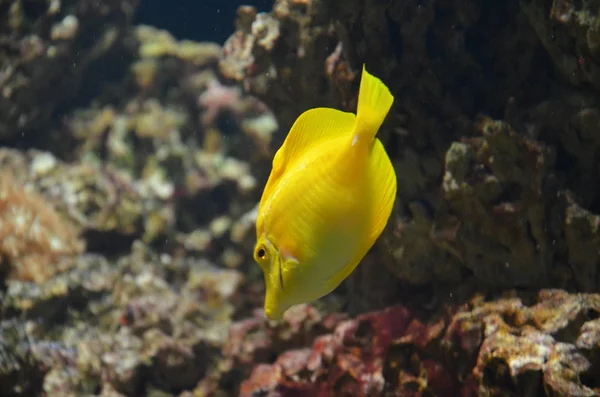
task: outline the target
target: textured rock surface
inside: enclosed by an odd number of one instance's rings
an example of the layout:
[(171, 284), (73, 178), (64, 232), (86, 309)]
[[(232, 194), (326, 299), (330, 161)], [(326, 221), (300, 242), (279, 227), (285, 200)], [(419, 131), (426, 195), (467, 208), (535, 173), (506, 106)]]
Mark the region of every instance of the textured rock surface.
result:
[[(261, 393), (268, 396), (296, 395), (305, 396), (403, 396), (407, 395), (468, 396), (490, 396), (505, 395), (536, 396), (545, 391), (548, 395), (575, 396), (594, 396), (600, 392), (600, 384), (593, 374), (592, 362), (597, 359), (598, 338), (596, 317), (600, 311), (600, 301), (597, 295), (569, 294), (556, 290), (545, 290), (540, 292), (536, 303), (528, 306), (517, 296), (490, 301), (475, 299), (455, 314), (452, 310), (424, 317), (419, 312), (404, 306), (393, 306), (382, 311), (365, 314), (353, 319), (339, 322), (333, 332), (316, 338), (312, 346), (285, 352), (272, 363), (255, 366), (249, 379), (241, 384), (240, 396), (251, 396)], [(252, 341), (246, 333), (246, 342)]]
[[(0, 263), (2, 267), (1, 312), (0, 394), (4, 396), (71, 395), (135, 396), (140, 395), (175, 395), (194, 388), (211, 371), (234, 317), (246, 316), (261, 303), (261, 282), (245, 251), (252, 245), (253, 211), (260, 193), (257, 178), (263, 178), (270, 160), (269, 143), (278, 123), (266, 106), (237, 87), (219, 82), (216, 66), (223, 52), (219, 44), (177, 41), (168, 33), (145, 26), (128, 25), (133, 2), (69, 2), (57, 4), (14, 1), (8, 10), (0, 6), (3, 18), (28, 16), (29, 20), (1, 38), (18, 42), (31, 30), (43, 35), (33, 22), (49, 28), (53, 19), (74, 13), (79, 17), (72, 33), (82, 32), (85, 42), (57, 37), (56, 64), (47, 65), (44, 54), (17, 70), (5, 63), (4, 99), (12, 101), (0, 111), (0, 136), (13, 146), (0, 148)], [(69, 89), (54, 77), (64, 78), (65, 62), (70, 56), (88, 60), (72, 72)], [(121, 57), (108, 68), (104, 66), (117, 48)], [(81, 94), (94, 94), (89, 103), (71, 100)], [(93, 32), (108, 34), (99, 45)], [(10, 112), (21, 113), (18, 129)], [(23, 68), (33, 70), (33, 76), (23, 77)], [(40, 91), (41, 84), (49, 84), (52, 92)], [(94, 26), (100, 16), (103, 26)], [(239, 271), (248, 269), (248, 279)]]
[[(0, 61), (2, 65), (0, 72), (0, 137), (5, 138), (29, 133), (44, 134), (47, 123), (55, 116), (54, 112), (73, 100), (84, 83), (90, 85), (95, 83), (93, 76), (100, 77), (97, 69), (100, 64), (112, 64), (109, 60), (122, 45), (137, 4), (137, 0), (112, 0), (100, 2), (93, 0), (16, 0), (3, 2), (0, 8), (0, 34), (2, 38), (0, 48)], [(106, 75), (105, 67), (101, 72)]]
[[(130, 24), (136, 2), (14, 0), (0, 3), (0, 141), (0, 238), (0, 396), (75, 395), (128, 396), (332, 395), (396, 396), (590, 396), (599, 394), (600, 282), (599, 147), (597, 1), (472, 1), (276, 0), (270, 14), (240, 6), (234, 35), (223, 45), (177, 40), (165, 31)], [(311, 106), (329, 106), (354, 111), (361, 64), (388, 83), (397, 100), (379, 135), (396, 166), (400, 192), (392, 219), (378, 244), (337, 292), (313, 304), (292, 308), (281, 323), (268, 323), (262, 315), (263, 279), (251, 256), (255, 210), (274, 150), (297, 115)]]
[[(491, 287), (555, 285), (589, 289), (597, 285), (598, 243), (591, 229), (574, 231), (571, 219), (574, 211), (588, 218), (577, 225), (590, 224), (600, 198), (595, 187), (597, 175), (598, 142), (593, 131), (597, 122), (595, 94), (577, 88), (593, 82), (595, 15), (596, 4), (555, 1), (549, 10), (542, 1), (494, 3), (430, 1), (426, 3), (404, 1), (382, 2), (358, 0), (343, 4), (332, 1), (278, 1), (269, 15), (241, 7), (237, 32), (228, 41), (221, 69), (224, 74), (243, 83), (278, 112), (283, 126), (289, 126), (302, 107), (325, 105), (353, 109), (358, 72), (363, 62), (390, 86), (397, 99), (380, 135), (396, 167), (399, 186), (397, 210), (379, 245), (381, 260), (401, 279), (420, 286), (438, 282), (456, 282), (472, 276)], [(265, 32), (273, 32), (268, 46), (258, 39)], [(570, 236), (575, 233), (588, 238), (583, 242)], [(586, 246), (587, 260), (581, 258), (581, 246)], [(307, 78), (313, 84), (292, 84)], [(290, 96), (275, 95), (282, 90), (292, 92)], [(578, 205), (589, 211), (587, 215), (575, 209)], [(571, 80), (562, 80), (561, 73)]]

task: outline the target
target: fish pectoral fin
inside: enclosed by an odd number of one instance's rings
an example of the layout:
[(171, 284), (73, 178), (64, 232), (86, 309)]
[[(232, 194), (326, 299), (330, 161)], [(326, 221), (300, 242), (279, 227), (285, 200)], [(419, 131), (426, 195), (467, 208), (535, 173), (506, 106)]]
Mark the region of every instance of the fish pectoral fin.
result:
[(346, 136), (350, 137), (354, 129), (355, 115), (351, 113), (329, 108), (314, 108), (302, 113), (294, 123), (278, 153), (281, 152), (281, 157), (279, 165), (283, 170), (298, 158), (311, 149), (325, 142), (342, 137)]
[(294, 274), (297, 270), (298, 265), (299, 267), (299, 261), (293, 257), (285, 257), (285, 255), (280, 263), (279, 274), (281, 288), (283, 291), (284, 285), (284, 280), (289, 279), (289, 275)]

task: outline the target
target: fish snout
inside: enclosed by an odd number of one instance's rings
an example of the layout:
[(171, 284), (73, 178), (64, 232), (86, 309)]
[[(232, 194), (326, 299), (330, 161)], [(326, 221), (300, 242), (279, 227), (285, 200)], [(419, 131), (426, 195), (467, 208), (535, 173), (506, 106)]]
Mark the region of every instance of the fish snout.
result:
[(283, 317), (283, 313), (280, 311), (276, 310), (273, 308), (265, 308), (264, 310), (266, 318), (270, 320), (277, 321), (281, 320)]
[(278, 321), (282, 319), (285, 312), (289, 307), (289, 305), (285, 305), (280, 294), (274, 293), (267, 288), (265, 299), (264, 308), (264, 312), (266, 317), (270, 320)]

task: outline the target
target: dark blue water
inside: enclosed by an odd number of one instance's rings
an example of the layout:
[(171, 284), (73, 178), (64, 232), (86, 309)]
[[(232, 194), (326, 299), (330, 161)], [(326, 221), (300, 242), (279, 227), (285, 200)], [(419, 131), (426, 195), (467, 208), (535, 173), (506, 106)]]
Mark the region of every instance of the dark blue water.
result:
[[(223, 43), (234, 30), (235, 15), (240, 2), (231, 0), (175, 0), (171, 1), (161, 0), (146, 0), (141, 2), (138, 10), (136, 22), (155, 26), (167, 30), (176, 37), (180, 39), (189, 39), (199, 41), (211, 41)], [(255, 6), (260, 11), (269, 11), (273, 4), (273, 0), (246, 0), (242, 4)]]

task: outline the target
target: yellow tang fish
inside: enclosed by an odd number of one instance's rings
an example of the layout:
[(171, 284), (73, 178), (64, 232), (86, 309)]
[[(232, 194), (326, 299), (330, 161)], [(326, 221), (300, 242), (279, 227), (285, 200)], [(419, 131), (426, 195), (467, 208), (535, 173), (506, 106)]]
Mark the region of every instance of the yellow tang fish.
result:
[(274, 156), (271, 173), (266, 184), (259, 206), (256, 225), (257, 241), (253, 257), (263, 271), (266, 287), (264, 308), (266, 317), (273, 320), (281, 319), (285, 311), (291, 306), (316, 300), (330, 293), (353, 271), (380, 235), (390, 216), (396, 195), (397, 184), (394, 169), (382, 144), (376, 135), (394, 100), (389, 90), (379, 79), (368, 73), (363, 65), (356, 115), (331, 108), (316, 108), (306, 111), (298, 117), (281, 147)]

